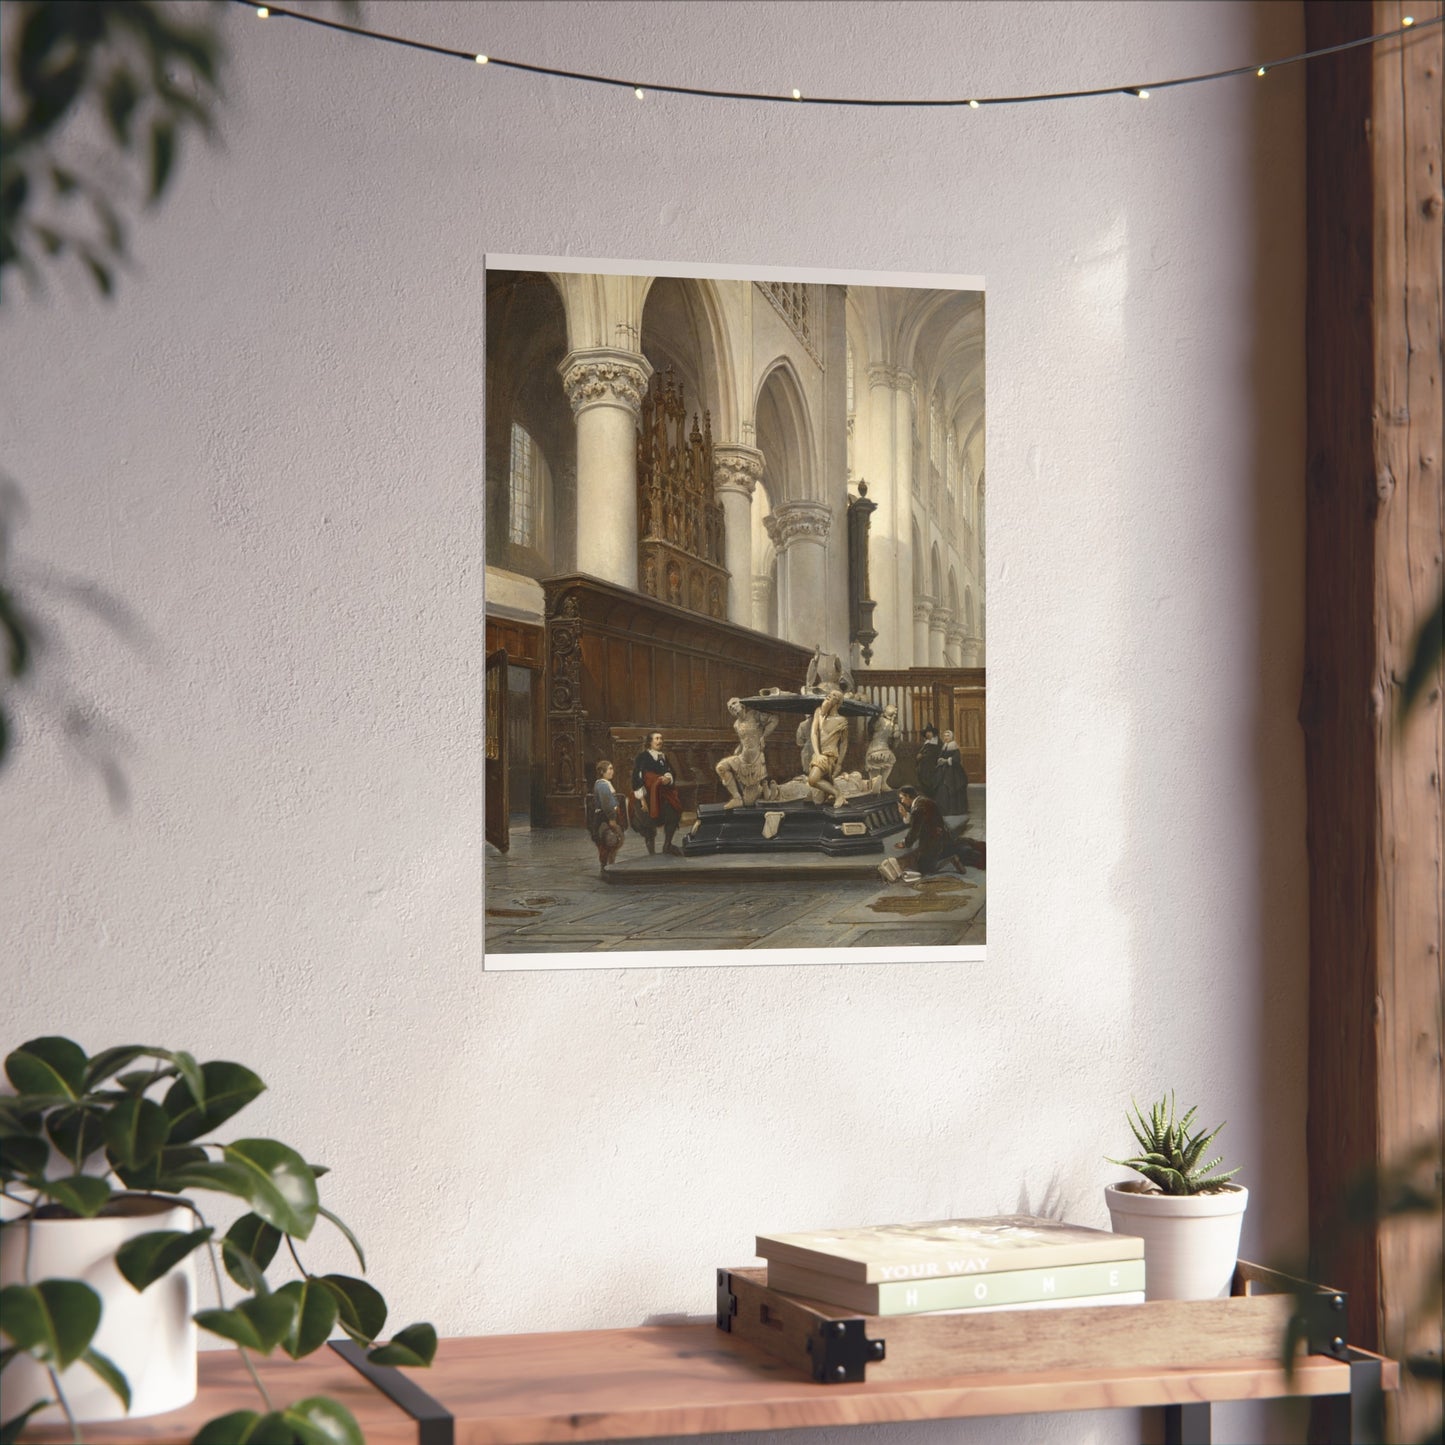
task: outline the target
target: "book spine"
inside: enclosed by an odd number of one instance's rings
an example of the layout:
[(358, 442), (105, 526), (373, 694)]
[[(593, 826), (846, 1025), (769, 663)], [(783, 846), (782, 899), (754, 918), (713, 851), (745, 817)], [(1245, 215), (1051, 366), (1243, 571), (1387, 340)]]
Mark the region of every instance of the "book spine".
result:
[(963, 1251), (951, 1258), (916, 1261), (869, 1262), (808, 1250), (760, 1236), (756, 1239), (755, 1252), (770, 1265), (801, 1269), (856, 1283), (878, 1284), (988, 1275), (1031, 1269), (1054, 1269), (1143, 1258), (1143, 1239), (1126, 1235), (1107, 1235), (1091, 1242), (1040, 1246), (1026, 1250), (973, 1253)]
[(769, 1267), (768, 1282), (773, 1288), (877, 1315), (888, 1315), (964, 1309), (993, 1305), (1035, 1302), (1138, 1291), (1144, 1288), (1144, 1260), (1129, 1260), (910, 1281), (870, 1284), (849, 1283), (816, 1272), (784, 1266)]
[(1043, 1269), (1015, 1270), (1002, 1273), (909, 1282), (884, 1283), (868, 1287), (878, 1295), (876, 1313), (881, 1315), (1103, 1295), (1143, 1289), (1144, 1285), (1144, 1263), (1143, 1259)]

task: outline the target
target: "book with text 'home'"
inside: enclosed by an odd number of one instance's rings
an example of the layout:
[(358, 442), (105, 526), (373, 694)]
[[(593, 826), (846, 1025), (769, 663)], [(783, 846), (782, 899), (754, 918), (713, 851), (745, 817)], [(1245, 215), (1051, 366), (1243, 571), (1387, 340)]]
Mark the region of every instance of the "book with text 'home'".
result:
[(863, 1284), (994, 1273), (1143, 1258), (1143, 1240), (1137, 1237), (1033, 1216), (1013, 1215), (757, 1236), (756, 1253), (770, 1263), (805, 1268)]
[(958, 1275), (878, 1283), (856, 1282), (786, 1264), (768, 1264), (768, 1286), (774, 1290), (881, 1316), (1053, 1301), (1136, 1292), (1145, 1288), (1145, 1261), (1141, 1258), (1057, 1267), (1011, 1270), (993, 1274)]

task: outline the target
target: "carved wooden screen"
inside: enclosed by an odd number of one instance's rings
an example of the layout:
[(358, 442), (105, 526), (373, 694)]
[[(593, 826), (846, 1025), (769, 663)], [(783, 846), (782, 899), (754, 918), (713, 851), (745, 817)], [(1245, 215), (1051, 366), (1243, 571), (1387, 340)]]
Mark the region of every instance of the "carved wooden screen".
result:
[(728, 572), (723, 564), (725, 539), (722, 507), (713, 497), (713, 444), (709, 412), (704, 412), (701, 428), (694, 412), (689, 433), (684, 388), (669, 369), (664, 376), (655, 374), (642, 404), (638, 435), (639, 589), (647, 595), (690, 611), (720, 619), (726, 616)]

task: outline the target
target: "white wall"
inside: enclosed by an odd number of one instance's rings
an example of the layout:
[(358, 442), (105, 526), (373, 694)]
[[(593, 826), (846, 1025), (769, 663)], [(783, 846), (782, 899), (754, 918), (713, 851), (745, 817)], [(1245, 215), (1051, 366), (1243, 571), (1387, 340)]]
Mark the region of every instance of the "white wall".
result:
[[(0, 454), (31, 503), (16, 562), (51, 586), (43, 618), (64, 641), (63, 680), (127, 738), (128, 811), (115, 815), (58, 726), (55, 689), (26, 702), (16, 760), (0, 779), (5, 1043), (60, 1030), (88, 1045), (151, 1040), (252, 1064), (272, 1088), (244, 1119), (333, 1166), (326, 1197), (361, 1234), (399, 1322), (428, 1316), (446, 1333), (603, 1326), (710, 1308), (713, 1266), (746, 1260), (757, 1228), (1003, 1211), (1047, 1201), (1098, 1225), (1128, 1102), (1172, 1086), (1217, 1119), (1253, 1193), (1245, 1249), (1257, 1257), (1302, 1244), (1306, 938), (1301, 749), (1294, 718), (1302, 632), (1302, 77), (1294, 71), (1133, 98), (957, 113), (755, 108), (581, 88), (331, 36), (235, 8), (224, 17), (232, 52), (220, 148), (187, 153), (173, 195), (134, 238), (138, 264), (108, 307), (77, 280), (0, 312)], [(988, 282), (991, 927), (987, 968), (878, 967), (492, 974), (480, 970), (483, 256), (484, 251), (980, 273)], [(1299, 7), (1275, 4), (366, 4), (365, 20), (414, 37), (630, 76), (817, 93), (1005, 93), (1162, 79), (1302, 49)], [(1091, 1419), (882, 1427), (854, 1441), (1125, 1441), (1139, 1423), (1124, 1413)], [(60, 574), (100, 583), (136, 613), (152, 641), (133, 646), (59, 597)], [(1234, 1409), (1221, 1434), (1258, 1429)]]

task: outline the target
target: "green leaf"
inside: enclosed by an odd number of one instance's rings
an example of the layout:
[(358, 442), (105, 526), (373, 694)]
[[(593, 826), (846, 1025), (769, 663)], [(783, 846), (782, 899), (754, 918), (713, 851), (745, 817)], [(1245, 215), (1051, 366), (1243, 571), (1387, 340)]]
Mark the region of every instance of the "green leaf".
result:
[(199, 1087), (204, 1102), (204, 1086), (199, 1068), (191, 1055), (183, 1051), (171, 1051), (150, 1046), (118, 1046), (103, 1051), (91, 1060), (86, 1076), (87, 1089), (92, 1089), (139, 1058), (151, 1058), (168, 1067), (157, 1070), (140, 1071), (121, 1080), (123, 1086), (130, 1090), (144, 1079), (146, 1087), (177, 1072), (191, 1084), (193, 1091)]
[(100, 1323), (102, 1307), (100, 1297), (95, 1290), (78, 1280), (48, 1279), (36, 1285), (13, 1285), (0, 1289), (0, 1316), (4, 1321), (4, 1330), (14, 1344), (36, 1356), (41, 1361), (62, 1370), (84, 1354)]
[(73, 1101), (78, 1100), (84, 1088), (86, 1056), (80, 1046), (65, 1037), (47, 1036), (28, 1041), (6, 1057), (5, 1074), (20, 1094), (62, 1094)]
[(337, 1321), (339, 1308), (336, 1297), (315, 1277), (308, 1277), (304, 1280), (291, 1281), (275, 1293), (295, 1299), (297, 1311), (293, 1326), (282, 1343), (287, 1354), (296, 1359), (313, 1352), (325, 1342)]
[(165, 1275), (195, 1249), (207, 1242), (215, 1232), (210, 1226), (189, 1233), (172, 1230), (152, 1231), (128, 1240), (116, 1250), (115, 1259), (118, 1270), (137, 1292), (143, 1291)]
[(273, 1412), (263, 1416), (254, 1411), (241, 1410), (210, 1420), (192, 1439), (191, 1445), (296, 1445), (297, 1437), (279, 1413)]
[(83, 1217), (93, 1217), (108, 1203), (112, 1195), (112, 1188), (104, 1179), (90, 1175), (76, 1174), (65, 1178), (53, 1180), (28, 1180), (32, 1187), (57, 1203)]
[(250, 1186), (249, 1198), (254, 1211), (283, 1232), (301, 1240), (309, 1236), (315, 1224), (319, 1203), (315, 1178), (302, 1157), (287, 1146), (271, 1139), (242, 1139), (223, 1147), (225, 1163), (246, 1173)]
[(298, 1307), (295, 1297), (278, 1293), (257, 1296), (244, 1300), (232, 1309), (213, 1309), (197, 1312), (193, 1317), (200, 1327), (263, 1354), (268, 1354), (285, 1338), (292, 1328)]
[(386, 1345), (370, 1350), (366, 1356), (372, 1363), (399, 1366), (427, 1367), (431, 1365), (437, 1348), (437, 1336), (434, 1327), (428, 1323), (418, 1323), (401, 1330)]
[(101, 1111), (82, 1104), (59, 1108), (48, 1115), (45, 1124), (46, 1132), (60, 1153), (79, 1169), (88, 1157), (100, 1148), (103, 1141), (104, 1117)]
[(320, 1282), (336, 1296), (341, 1326), (354, 1340), (365, 1345), (371, 1345), (384, 1327), (388, 1311), (386, 1303), (381, 1294), (366, 1281), (337, 1274), (327, 1274)]
[(130, 121), (140, 99), (140, 92), (130, 72), (122, 68), (114, 72), (105, 86), (103, 94), (105, 116), (113, 136), (120, 145), (128, 147), (130, 139)]
[(283, 1411), (283, 1417), (303, 1445), (365, 1445), (365, 1439), (354, 1417), (338, 1401), (319, 1396), (300, 1400)]
[(46, 1166), (50, 1155), (49, 1145), (42, 1139), (22, 1136), (0, 1137), (0, 1179), (8, 1180), (21, 1179), (42, 1173)]
[(242, 1065), (225, 1061), (211, 1061), (200, 1067), (202, 1099), (199, 1104), (192, 1084), (188, 1083), (184, 1072), (164, 1097), (163, 1106), (172, 1121), (170, 1137), (172, 1143), (188, 1143), (209, 1132), (252, 1102), (266, 1087), (257, 1075)]
[(107, 298), (114, 294), (114, 284), (113, 277), (109, 269), (92, 253), (87, 252), (81, 257), (100, 293)]
[(19, 1441), (26, 1423), (33, 1414), (55, 1402), (48, 1397), (40, 1400), (29, 1406), (23, 1413), (0, 1424), (0, 1445), (15, 1445)]
[[(323, 1206), (318, 1206), (318, 1213), (334, 1225), (343, 1235), (351, 1246), (357, 1257), (361, 1269), (365, 1272), (366, 1266), (364, 1253), (356, 1237), (349, 1227), (336, 1215)], [(314, 1174), (316, 1166), (311, 1166)]]
[(235, 1283), (249, 1290), (264, 1289), (264, 1280), (259, 1277), (273, 1260), (281, 1239), (281, 1232), (254, 1213), (247, 1213), (237, 1220), (227, 1232), (222, 1242), (222, 1260), (227, 1273)]
[(105, 1121), (105, 1138), (110, 1157), (130, 1168), (136, 1168), (157, 1157), (167, 1140), (171, 1121), (159, 1104), (140, 1096), (127, 1096), (111, 1110)]
[(131, 1403), (131, 1391), (126, 1377), (113, 1361), (100, 1352), (93, 1349), (87, 1349), (80, 1358), (82, 1362), (96, 1374), (119, 1399), (128, 1413)]
[(195, 1146), (164, 1147), (159, 1156), (139, 1166), (131, 1167), (111, 1156), (110, 1161), (124, 1184), (130, 1189), (174, 1193), (182, 1192), (183, 1186), (172, 1183), (172, 1177), (177, 1171), (194, 1164), (208, 1162), (205, 1150)]

